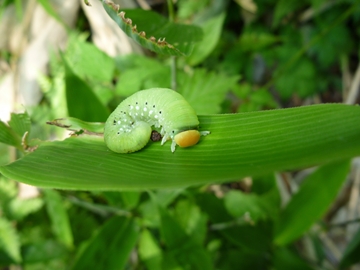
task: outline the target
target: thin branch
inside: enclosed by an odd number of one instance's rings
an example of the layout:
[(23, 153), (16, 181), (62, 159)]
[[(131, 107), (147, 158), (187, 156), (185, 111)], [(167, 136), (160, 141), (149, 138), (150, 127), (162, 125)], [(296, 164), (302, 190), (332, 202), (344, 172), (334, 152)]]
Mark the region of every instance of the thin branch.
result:
[(114, 214), (120, 216), (128, 216), (126, 217), (132, 216), (131, 212), (113, 207), (111, 206), (97, 204), (88, 202), (81, 200), (76, 197), (72, 196), (68, 196), (67, 199), (72, 203), (78, 206), (88, 210), (101, 216), (105, 217), (110, 216)]
[(170, 22), (174, 22), (175, 18), (175, 15), (174, 8), (172, 0), (167, 0), (167, 4), (168, 8), (169, 18)]
[[(177, 87), (177, 60), (176, 56), (172, 56), (171, 59), (171, 88), (176, 91)], [(175, 14), (174, 10), (173, 1), (171, 0), (167, 0), (168, 11), (169, 15), (169, 20), (170, 22), (174, 22), (175, 20)]]

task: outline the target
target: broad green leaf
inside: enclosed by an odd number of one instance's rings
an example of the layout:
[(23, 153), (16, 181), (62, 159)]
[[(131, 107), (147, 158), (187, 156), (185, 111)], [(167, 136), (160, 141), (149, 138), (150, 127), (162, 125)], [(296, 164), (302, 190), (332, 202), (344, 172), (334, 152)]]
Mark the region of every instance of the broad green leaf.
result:
[(117, 95), (125, 97), (127, 97), (135, 93), (141, 89), (143, 87), (141, 87), (143, 80), (147, 77), (152, 75), (153, 70), (147, 69), (149, 68), (145, 68), (139, 67), (141, 68), (131, 69), (127, 70), (121, 73), (115, 89)]
[(149, 230), (144, 229), (141, 233), (140, 235), (139, 244), (139, 250), (138, 248), (140, 258), (145, 264), (148, 270), (158, 270), (162, 269), (161, 264), (162, 266), (162, 251), (158, 244), (152, 235)]
[(109, 203), (110, 205), (125, 209), (134, 209), (138, 204), (140, 199), (141, 193), (142, 192), (123, 191), (125, 192), (103, 192), (103, 194)]
[(307, 178), (300, 188), (300, 189), (292, 198), (281, 214), (275, 227), (275, 243), (279, 245), (285, 245), (297, 239), (316, 221), (322, 216), (336, 196), (347, 175), (349, 168), (349, 161), (340, 161), (342, 162), (328, 164), (321, 167)]
[(88, 80), (94, 82), (107, 83), (111, 81), (113, 77), (115, 68), (115, 60), (102, 51), (97, 47), (93, 44), (85, 41), (80, 37), (72, 35), (69, 42), (65, 55), (68, 63), (71, 68), (78, 76), (84, 80)]
[(236, 85), (232, 87), (232, 92), (239, 97), (241, 104), (237, 107), (237, 112), (242, 112), (242, 113), (246, 112), (263, 110), (270, 109), (274, 109), (278, 107), (278, 106), (273, 96), (269, 90), (265, 88), (259, 88), (255, 89), (248, 83), (242, 83)]
[(224, 200), (219, 199), (213, 195), (207, 193), (198, 195), (196, 199), (198, 204), (204, 212), (208, 215), (211, 222), (211, 229), (217, 231), (231, 243), (239, 247), (245, 251), (255, 253), (261, 253), (268, 250), (272, 239), (272, 235), (270, 223), (259, 222), (254, 225), (246, 224), (243, 222), (237, 222), (227, 211), (224, 204)]
[(321, 90), (320, 84), (318, 78), (321, 76), (316, 72), (318, 72), (316, 67), (313, 62), (308, 59), (304, 57), (305, 58), (300, 59), (296, 64), (283, 70), (283, 72), (276, 78), (275, 83), (276, 90), (278, 91), (282, 99), (289, 99), (294, 93), (301, 97), (304, 98), (312, 95), (320, 90)]
[(323, 13), (320, 18), (315, 21), (316, 24), (310, 30), (310, 38), (315, 39), (320, 35), (322, 37), (315, 42), (308, 51), (315, 56), (318, 60), (318, 69), (326, 68), (327, 69), (333, 65), (337, 64), (339, 60), (339, 55), (346, 55), (350, 54), (352, 49), (354, 45), (351, 36), (350, 28), (346, 27), (346, 23), (334, 25), (330, 28), (332, 29), (325, 34), (323, 33), (324, 29), (326, 29), (338, 19), (344, 12), (341, 8), (334, 8), (329, 12)]
[(107, 109), (99, 100), (93, 92), (89, 85), (74, 73), (63, 57), (65, 68), (66, 74), (65, 78), (66, 86), (66, 96), (69, 116), (78, 118), (87, 121), (91, 121), (95, 122), (100, 121), (104, 121), (108, 118), (109, 113)]
[(17, 134), (18, 135), (22, 138), (26, 131), (30, 133), (31, 125), (31, 123), (29, 115), (25, 112), (26, 113), (18, 113), (20, 114), (11, 113), (11, 118), (8, 124)]
[(13, 225), (11, 222), (2, 217), (0, 217), (0, 249), (6, 252), (9, 257), (18, 263), (21, 261), (20, 247), (20, 243), (19, 239), (18, 234)]
[(203, 244), (206, 236), (207, 230), (207, 220), (206, 216), (202, 213), (200, 209), (195, 203), (188, 199), (182, 199), (177, 202), (174, 208), (174, 217), (177, 221), (189, 236), (191, 236), (192, 240), (200, 244)]
[(4, 177), (0, 177), (0, 204), (3, 204), (7, 201), (13, 198), (18, 194), (18, 190), (16, 182), (11, 180), (5, 179)]
[(0, 156), (0, 166), (3, 165), (10, 163), (12, 160), (12, 158), (10, 154), (11, 152), (12, 151), (10, 146), (6, 145), (7, 144), (0, 143), (0, 153), (3, 153)]
[(260, 177), (257, 177), (253, 178), (251, 189), (251, 192), (256, 194), (259, 195), (269, 194), (270, 193), (274, 191), (272, 190), (277, 190), (277, 194), (279, 195), (277, 186), (276, 181), (275, 174), (270, 174), (268, 175), (264, 175)]
[(171, 188), (210, 183), (229, 181), (250, 175), (255, 176), (268, 174), (275, 171), (297, 169), (326, 163), (355, 156), (360, 154), (360, 125), (357, 124), (360, 118), (360, 107), (338, 104), (331, 104), (237, 114), (199, 116), (201, 130), (210, 130), (211, 134), (202, 138), (198, 144), (193, 147), (183, 149), (179, 147), (172, 154), (170, 150), (170, 142), (163, 144), (150, 142), (143, 150), (130, 154), (117, 154), (107, 149), (102, 138), (93, 136), (72, 137), (63, 141), (43, 142), (37, 150), (10, 164), (0, 167), (0, 171), (7, 177), (36, 186), (66, 189), (99, 190), (141, 190), (155, 188)]
[(202, 32), (200, 28), (196, 26), (176, 24), (168, 21), (168, 20), (155, 12), (139, 9), (122, 11), (118, 14), (118, 7), (111, 3), (104, 1), (103, 6), (108, 14), (119, 26), (127, 35), (144, 47), (157, 53), (169, 55), (180, 56), (189, 55), (193, 48), (195, 42), (201, 40), (202, 36)]
[(23, 262), (27, 264), (41, 263), (41, 262), (45, 263), (58, 258), (63, 258), (68, 255), (66, 249), (63, 245), (56, 241), (52, 240), (39, 240), (30, 244), (22, 246)]
[(144, 202), (138, 207), (141, 213), (143, 223), (150, 227), (159, 227), (160, 221), (160, 215), (158, 210), (158, 206), (165, 208), (175, 200), (181, 193), (183, 189), (163, 189), (165, 190), (160, 190), (149, 192), (151, 199)]
[(132, 219), (122, 217), (114, 216), (103, 225), (95, 236), (91, 239), (78, 257), (73, 266), (72, 269), (76, 270), (87, 269), (105, 269), (109, 270), (116, 269), (124, 269), (124, 267), (129, 258), (130, 253), (136, 243), (138, 236), (138, 229), (135, 223)]
[(263, 201), (255, 194), (245, 194), (242, 192), (237, 191), (233, 190), (235, 191), (230, 191), (225, 195), (224, 200), (227, 211), (235, 218), (242, 218), (246, 221), (251, 222), (256, 222), (261, 219), (267, 219), (268, 215), (266, 208)]
[(274, 17), (273, 26), (277, 27), (283, 17), (290, 14), (296, 10), (304, 6), (307, 3), (304, 1), (294, 1), (282, 0), (278, 0), (276, 4)]
[(356, 263), (360, 261), (359, 253), (360, 255), (360, 229), (359, 229), (345, 249), (343, 256), (340, 262), (340, 269), (345, 269)]
[(115, 90), (118, 95), (127, 97), (131, 95), (140, 90), (155, 87), (160, 87), (169, 88), (171, 79), (170, 78), (170, 68), (161, 64), (158, 61), (157, 64), (150, 67), (145, 65), (138, 67), (129, 69), (121, 73), (120, 77)]
[(268, 253), (252, 252), (247, 252), (240, 248), (228, 248), (223, 253), (219, 260), (217, 269), (225, 270), (244, 269), (269, 269)]
[(95, 95), (104, 106), (113, 98), (112, 86), (111, 82), (113, 78), (115, 69), (115, 60), (102, 51), (93, 44), (92, 44), (84, 40), (88, 37), (83, 34), (78, 35), (72, 34), (69, 39), (69, 43), (66, 50), (64, 57), (73, 72), (82, 80), (88, 84)]
[(141, 55), (132, 54), (128, 55), (120, 56), (116, 59), (117, 67), (120, 72), (119, 78), (115, 90), (116, 94), (125, 97), (129, 96), (137, 91), (148, 88), (157, 87), (170, 88), (171, 82), (171, 71), (169, 65), (164, 65), (164, 63), (155, 59), (149, 58)]
[[(101, 219), (97, 219), (100, 217), (97, 213), (91, 212), (87, 209), (83, 207), (77, 207), (74, 205), (76, 207), (71, 207), (68, 211), (69, 218), (71, 221), (71, 228), (74, 233), (73, 235), (74, 241), (74, 247), (78, 247), (90, 239), (93, 235), (97, 228), (99, 228), (101, 223)], [(83, 225), (86, 224), (86, 226)]]
[(58, 240), (66, 246), (66, 247), (71, 248), (73, 247), (73, 237), (70, 225), (69, 217), (65, 208), (64, 203), (57, 191), (51, 190), (44, 190), (45, 199), (47, 212), (49, 216), (51, 221), (52, 229)]
[(25, 199), (15, 198), (9, 202), (7, 210), (9, 212), (9, 216), (14, 219), (19, 221), (28, 215), (39, 210), (43, 205), (44, 204), (42, 199), (40, 198), (35, 198)]
[(13, 130), (7, 125), (4, 122), (0, 121), (0, 143), (2, 143), (17, 147), (21, 147), (21, 137)]
[(187, 19), (193, 17), (195, 13), (200, 12), (204, 9), (206, 8), (206, 6), (209, 1), (207, 0), (187, 1), (189, 0), (180, 0), (178, 1), (177, 2), (177, 16), (182, 19)]
[(204, 69), (195, 69), (192, 74), (180, 73), (178, 83), (178, 90), (185, 98), (195, 110), (199, 114), (210, 114), (219, 113), (221, 109), (221, 103), (224, 99), (226, 94), (237, 82), (240, 79), (239, 76), (231, 76), (231, 77), (221, 74), (217, 74), (212, 72), (208, 72)]
[(122, 200), (124, 204), (126, 209), (132, 209), (136, 207), (139, 202), (141, 194), (140, 192), (133, 192), (129, 191), (131, 192), (121, 192), (121, 194)]
[(186, 233), (176, 221), (176, 220), (160, 207), (161, 223), (160, 231), (168, 251), (166, 254), (170, 260), (176, 262), (184, 268), (195, 269), (213, 269), (211, 260), (209, 255), (201, 245), (195, 242), (193, 238), (186, 234)]
[(151, 197), (155, 203), (156, 202), (159, 205), (165, 208), (166, 207), (170, 204), (180, 195), (183, 190), (184, 189), (172, 189), (170, 190), (159, 190), (155, 192), (152, 192), (150, 193)]
[[(63, 117), (68, 115), (66, 100), (65, 68), (63, 64), (59, 58), (57, 52), (52, 52), (50, 55), (50, 73), (52, 74), (47, 75), (39, 73), (37, 80), (51, 108), (47, 107), (49, 111), (46, 115), (50, 115), (54, 118), (58, 118)], [(33, 109), (31, 116), (34, 122), (38, 122), (35, 111), (39, 109), (39, 105)], [(40, 122), (44, 122), (41, 119)], [(49, 120), (49, 118), (46, 119)]]
[(160, 223), (160, 217), (157, 204), (152, 200), (147, 200), (139, 205), (138, 209), (141, 214), (142, 220), (142, 224), (147, 227), (152, 228), (158, 228)]
[(284, 248), (278, 248), (274, 251), (273, 260), (274, 269), (281, 270), (286, 270), (290, 269), (295, 270), (309, 270), (314, 269), (311, 267), (304, 261), (298, 256), (288, 249)]
[(213, 51), (217, 44), (220, 38), (221, 33), (226, 14), (224, 12), (210, 19), (203, 23), (202, 28), (204, 34), (204, 38), (199, 42), (195, 46), (192, 52), (187, 61), (191, 65), (196, 65), (200, 63)]

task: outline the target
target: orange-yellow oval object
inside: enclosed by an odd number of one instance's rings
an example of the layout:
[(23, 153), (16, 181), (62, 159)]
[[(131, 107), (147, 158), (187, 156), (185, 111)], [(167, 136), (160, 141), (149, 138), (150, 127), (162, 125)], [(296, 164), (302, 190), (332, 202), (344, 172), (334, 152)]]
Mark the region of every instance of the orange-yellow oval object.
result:
[(195, 145), (199, 140), (201, 135), (199, 131), (197, 130), (188, 130), (179, 133), (176, 135), (175, 135), (174, 139), (177, 145), (178, 145), (181, 147), (187, 147)]

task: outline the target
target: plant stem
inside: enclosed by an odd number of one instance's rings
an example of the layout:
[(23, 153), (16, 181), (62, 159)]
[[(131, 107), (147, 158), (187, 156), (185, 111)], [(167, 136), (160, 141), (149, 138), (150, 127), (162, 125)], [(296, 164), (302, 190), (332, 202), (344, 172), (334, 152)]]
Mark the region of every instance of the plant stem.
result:
[(168, 11), (169, 15), (169, 20), (170, 22), (174, 22), (175, 18), (175, 16), (173, 2), (172, 0), (167, 0)]
[(171, 56), (171, 87), (175, 92), (177, 89), (177, 60), (176, 56)]
[[(171, 59), (171, 88), (176, 91), (177, 87), (177, 71), (176, 67), (177, 65), (177, 61), (176, 56), (172, 56)], [(172, 0), (167, 0), (168, 11), (169, 15), (169, 21), (174, 23), (175, 17), (173, 2)]]

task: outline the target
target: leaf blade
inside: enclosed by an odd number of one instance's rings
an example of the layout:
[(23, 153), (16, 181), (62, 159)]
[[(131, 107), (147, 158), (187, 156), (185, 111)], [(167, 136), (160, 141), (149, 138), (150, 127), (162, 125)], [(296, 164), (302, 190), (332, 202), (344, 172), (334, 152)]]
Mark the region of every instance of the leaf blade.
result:
[(192, 148), (186, 149), (177, 148), (174, 154), (170, 151), (169, 143), (162, 146), (158, 143), (149, 143), (142, 151), (124, 155), (114, 153), (107, 149), (102, 139), (88, 136), (67, 139), (63, 141), (45, 142), (34, 152), (19, 160), (0, 168), (1, 173), (10, 178), (36, 186), (66, 189), (139, 190), (154, 188), (171, 188), (216, 182), (223, 182), (250, 175), (256, 176), (270, 173), (274, 171), (307, 167), (330, 162), (359, 155), (360, 151), (360, 125), (356, 125), (360, 115), (360, 107), (332, 104), (238, 114), (199, 116), (201, 130), (211, 130), (211, 134), (201, 139), (200, 143)]
[[(65, 59), (63, 58), (65, 69), (66, 96), (67, 104), (68, 108), (69, 116), (79, 118), (84, 120), (96, 122), (101, 121), (105, 121), (108, 115), (108, 110), (100, 101), (94, 93), (88, 84), (75, 74)], [(81, 103), (78, 101), (81, 100)]]
[[(300, 188), (299, 192), (294, 195), (289, 203), (281, 214), (278, 222), (276, 225), (275, 243), (279, 245), (285, 245), (301, 236), (315, 221), (319, 219), (329, 206), (334, 199), (349, 170), (349, 160), (348, 160), (337, 163), (332, 163), (322, 166), (307, 178)], [(326, 181), (326, 185), (322, 184)]]
[[(108, 14), (128, 36), (144, 47), (155, 52), (167, 55), (180, 56), (189, 55), (193, 48), (195, 42), (201, 40), (202, 36), (202, 31), (199, 27), (191, 25), (181, 25), (170, 22), (160, 15), (154, 12), (139, 9), (133, 10), (126, 10), (126, 19), (125, 16), (125, 12), (117, 13), (113, 6), (106, 1), (104, 1), (103, 6)], [(152, 40), (151, 37), (155, 37)]]
[(13, 130), (7, 125), (4, 122), (0, 121), (0, 143), (2, 143), (6, 144), (20, 148), (21, 146), (21, 139), (19, 135), (18, 136), (14, 130)]
[(137, 240), (138, 234), (138, 230), (134, 220), (122, 217), (116, 216), (110, 219), (102, 226), (97, 235), (94, 236), (90, 241), (76, 261), (72, 269), (116, 269), (123, 269), (128, 259), (128, 257)]
[(344, 269), (358, 262), (359, 262), (360, 242), (360, 228), (355, 234), (350, 242), (345, 249), (343, 256), (341, 259), (340, 264), (340, 269)]
[(1, 249), (5, 251), (14, 261), (18, 263), (22, 260), (20, 252), (20, 243), (18, 233), (10, 222), (4, 218), (0, 218), (0, 245)]
[(69, 218), (60, 195), (56, 191), (52, 190), (44, 190), (45, 199), (46, 203), (46, 208), (52, 224), (52, 229), (54, 233), (58, 238), (59, 242), (63, 243), (66, 247), (71, 248), (73, 247), (73, 235), (71, 230)]

